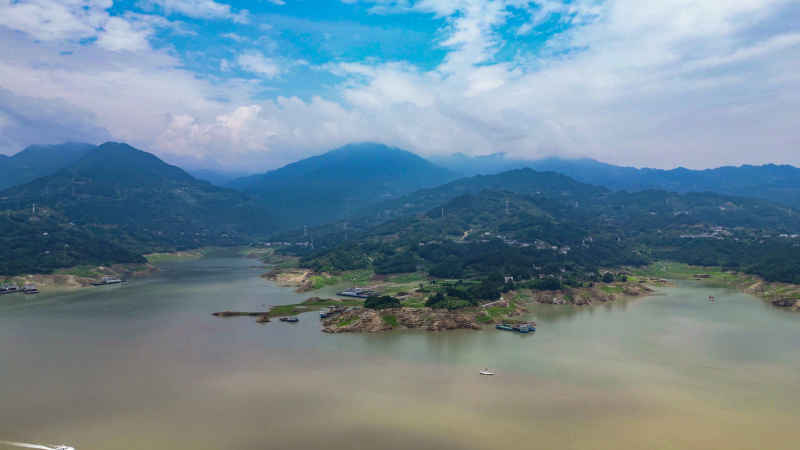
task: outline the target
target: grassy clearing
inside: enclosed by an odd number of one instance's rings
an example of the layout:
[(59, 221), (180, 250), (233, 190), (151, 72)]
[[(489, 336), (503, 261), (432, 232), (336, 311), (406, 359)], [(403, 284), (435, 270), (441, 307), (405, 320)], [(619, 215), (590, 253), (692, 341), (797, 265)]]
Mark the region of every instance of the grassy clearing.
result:
[(425, 282), (426, 278), (425, 274), (421, 272), (416, 272), (414, 273), (410, 273), (394, 275), (389, 277), (388, 281), (395, 283), (416, 283)]
[(79, 277), (88, 278), (100, 278), (103, 274), (97, 270), (97, 266), (83, 265), (80, 266), (72, 267), (70, 268), (60, 269), (56, 271), (57, 274), (72, 275)]
[(373, 270), (358, 270), (342, 272), (334, 275), (330, 274), (325, 274), (315, 275), (310, 278), (312, 285), (312, 289), (316, 290), (328, 286), (332, 286), (344, 284), (357, 285), (363, 285), (368, 283), (374, 275)]
[(398, 321), (395, 315), (387, 314), (381, 316), (381, 318), (384, 322), (392, 327), (397, 327), (398, 325)]
[(356, 316), (352, 316), (350, 317), (341, 319), (337, 324), (338, 327), (343, 327), (348, 326), (356, 322), (356, 321), (360, 319)]
[(185, 251), (153, 253), (144, 255), (148, 262), (152, 264), (185, 260), (198, 259), (204, 257), (211, 250), (206, 248), (190, 250)]
[(624, 292), (624, 288), (622, 286), (614, 285), (604, 285), (599, 288), (606, 293), (611, 294), (621, 294)]
[(479, 323), (486, 324), (494, 323), (496, 321), (488, 314), (482, 313), (484, 314), (477, 314), (476, 319)]
[(425, 306), (426, 299), (422, 298), (418, 298), (414, 297), (416, 298), (408, 298), (401, 301), (401, 302), (404, 307), (421, 308)]
[(295, 315), (306, 312), (323, 309), (329, 306), (342, 306), (346, 307), (363, 306), (363, 300), (355, 299), (338, 300), (332, 299), (321, 299), (313, 298), (298, 304), (280, 305), (272, 307), (267, 315), (270, 317), (289, 316)]

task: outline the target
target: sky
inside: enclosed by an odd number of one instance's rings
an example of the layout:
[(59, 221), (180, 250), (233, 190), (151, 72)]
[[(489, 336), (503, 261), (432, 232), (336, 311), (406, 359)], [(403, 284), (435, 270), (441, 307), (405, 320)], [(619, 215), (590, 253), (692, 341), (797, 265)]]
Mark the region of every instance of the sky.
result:
[(505, 153), (513, 158), (588, 157), (615, 164), (664, 168), (773, 163), (800, 164), (800, 2), (794, 0), (281, 0), (0, 0), (0, 154), (12, 154), (31, 144), (123, 141), (185, 167), (250, 172), (264, 171), (353, 142), (379, 142), (427, 155)]

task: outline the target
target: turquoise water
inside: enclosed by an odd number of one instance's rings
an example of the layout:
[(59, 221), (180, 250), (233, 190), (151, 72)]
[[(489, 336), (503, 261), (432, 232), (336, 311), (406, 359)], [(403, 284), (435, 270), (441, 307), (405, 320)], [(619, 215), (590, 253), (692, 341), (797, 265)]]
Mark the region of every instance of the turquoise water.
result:
[[(300, 301), (309, 296), (273, 285), (258, 276), (266, 270), (250, 259), (209, 258), (166, 264), (157, 276), (120, 286), (86, 289), (71, 293), (0, 297), (0, 440), (70, 444), (81, 450), (147, 449), (382, 448), (495, 448), (499, 447), (600, 449), (641, 448), (797, 448), (794, 427), (800, 420), (800, 314), (779, 310), (749, 295), (687, 283), (661, 290), (652, 297), (582, 309), (540, 305), (530, 312), (539, 325), (536, 334), (524, 335), (492, 330), (433, 333), (411, 331), (376, 334), (329, 335), (321, 333), (316, 313), (303, 314), (299, 324), (257, 324), (250, 318), (218, 319), (209, 314), (224, 309), (253, 310)], [(476, 371), (486, 366), (497, 370), (497, 377), (480, 377)], [(707, 303), (708, 295), (716, 295), (717, 303)]]

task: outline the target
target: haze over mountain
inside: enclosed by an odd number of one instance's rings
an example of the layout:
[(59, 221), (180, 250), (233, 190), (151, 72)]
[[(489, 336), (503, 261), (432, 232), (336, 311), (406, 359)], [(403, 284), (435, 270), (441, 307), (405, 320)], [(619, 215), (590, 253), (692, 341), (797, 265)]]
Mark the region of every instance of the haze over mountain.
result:
[(571, 159), (553, 157), (537, 160), (524, 160), (507, 158), (501, 153), (472, 157), (459, 153), (445, 157), (431, 158), (443, 166), (466, 175), (493, 174), (509, 170), (527, 167), (540, 171), (551, 171), (561, 173), (579, 181), (612, 189), (633, 191), (657, 189), (675, 192), (709, 192), (765, 199), (800, 208), (800, 168), (788, 165), (767, 164), (758, 166), (746, 165), (736, 167), (730, 166), (701, 170), (679, 168), (668, 170), (619, 166), (603, 163), (589, 158)]
[(2, 155), (0, 159), (0, 190), (13, 186), (26, 183), (40, 177), (52, 174), (58, 170), (75, 162), (85, 155), (94, 145), (83, 143), (65, 143), (56, 145), (32, 145), (9, 157)]
[(341, 219), (369, 205), (422, 188), (443, 184), (457, 177), (455, 173), (435, 165), (417, 155), (404, 150), (373, 143), (361, 143), (348, 145), (311, 158), (304, 159), (267, 173), (234, 180), (229, 186), (258, 196), (272, 211), (281, 211), (281, 226), (315, 225)]
[(89, 231), (96, 237), (122, 246), (136, 252), (163, 249), (189, 248), (207, 245), (220, 245), (242, 243), (254, 235), (266, 234), (272, 227), (268, 214), (265, 209), (245, 195), (233, 190), (216, 187), (206, 182), (197, 180), (178, 167), (168, 165), (153, 155), (136, 149), (126, 144), (110, 142), (89, 150), (81, 159), (51, 175), (0, 192), (0, 210), (30, 211), (35, 203), (40, 215), (62, 216), (68, 221)]

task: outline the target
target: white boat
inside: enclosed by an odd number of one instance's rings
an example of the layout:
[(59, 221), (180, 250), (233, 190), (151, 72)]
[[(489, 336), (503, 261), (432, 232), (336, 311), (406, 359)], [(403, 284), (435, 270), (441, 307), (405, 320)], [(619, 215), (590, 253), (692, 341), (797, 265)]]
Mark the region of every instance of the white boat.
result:
[(488, 376), (495, 375), (495, 372), (492, 371), (488, 369), (484, 369), (479, 372), (482, 375), (486, 375)]

